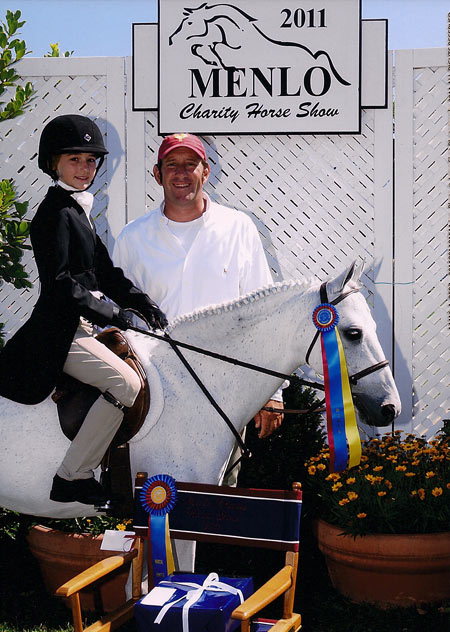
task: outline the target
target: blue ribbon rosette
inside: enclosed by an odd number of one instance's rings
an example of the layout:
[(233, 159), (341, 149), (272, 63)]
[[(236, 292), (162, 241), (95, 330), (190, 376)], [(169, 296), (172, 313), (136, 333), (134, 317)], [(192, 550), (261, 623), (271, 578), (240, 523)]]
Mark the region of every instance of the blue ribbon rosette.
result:
[(149, 515), (148, 560), (148, 567), (149, 577), (153, 577), (153, 586), (157, 585), (159, 581), (174, 572), (175, 567), (174, 563), (169, 531), (168, 515), (175, 505), (177, 498), (177, 492), (174, 479), (168, 475), (163, 474), (151, 477), (144, 483), (140, 495), (140, 501), (144, 509)]

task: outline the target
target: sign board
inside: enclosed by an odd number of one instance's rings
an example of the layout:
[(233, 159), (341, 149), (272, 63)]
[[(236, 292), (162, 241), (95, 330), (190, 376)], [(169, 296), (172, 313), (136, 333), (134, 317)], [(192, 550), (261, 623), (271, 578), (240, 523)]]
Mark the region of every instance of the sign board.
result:
[(361, 21), (359, 0), (236, 0), (225, 3), (211, 1), (201, 3), (197, 0), (159, 0), (159, 133), (164, 134), (186, 129), (194, 133), (207, 134), (310, 133), (358, 133), (360, 129)]

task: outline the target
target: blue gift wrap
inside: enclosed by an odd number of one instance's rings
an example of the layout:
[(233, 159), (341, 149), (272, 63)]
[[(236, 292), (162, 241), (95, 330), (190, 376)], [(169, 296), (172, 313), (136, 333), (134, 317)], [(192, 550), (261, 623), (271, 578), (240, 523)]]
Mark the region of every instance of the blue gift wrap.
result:
[[(241, 591), (244, 600), (253, 593), (253, 582), (251, 578), (231, 578), (223, 577), (217, 578), (219, 582), (209, 581), (213, 574), (208, 575), (192, 574), (177, 574), (165, 578), (158, 586), (176, 589), (175, 593), (170, 597), (167, 603), (177, 602), (167, 609), (167, 605), (161, 606), (144, 604), (141, 600), (136, 603), (134, 611), (138, 632), (231, 632), (240, 627), (240, 621), (231, 619), (231, 613), (241, 602), (240, 596), (227, 591), (225, 584), (232, 589)], [(186, 604), (192, 597), (196, 588), (184, 584), (194, 584), (198, 585), (197, 592), (198, 600), (190, 604)], [(211, 589), (207, 587), (200, 591), (206, 579)], [(162, 620), (157, 624), (154, 620), (163, 614)], [(219, 589), (213, 588), (218, 585)]]

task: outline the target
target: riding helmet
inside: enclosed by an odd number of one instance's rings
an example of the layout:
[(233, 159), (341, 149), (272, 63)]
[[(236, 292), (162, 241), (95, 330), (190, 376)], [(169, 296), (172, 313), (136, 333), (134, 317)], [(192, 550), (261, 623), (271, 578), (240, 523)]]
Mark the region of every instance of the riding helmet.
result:
[(90, 119), (84, 116), (74, 114), (57, 116), (45, 126), (41, 134), (39, 146), (38, 163), (39, 168), (54, 179), (58, 179), (53, 168), (53, 157), (62, 153), (81, 152), (91, 153), (101, 158), (96, 171), (97, 174), (105, 156), (108, 152), (104, 146), (103, 137), (97, 125)]

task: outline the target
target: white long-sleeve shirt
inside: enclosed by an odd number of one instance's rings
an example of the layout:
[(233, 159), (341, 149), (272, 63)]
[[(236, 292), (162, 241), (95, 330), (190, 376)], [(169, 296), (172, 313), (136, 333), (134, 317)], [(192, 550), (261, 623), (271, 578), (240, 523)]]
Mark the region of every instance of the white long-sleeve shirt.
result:
[(113, 254), (113, 260), (139, 288), (146, 292), (160, 307), (170, 320), (203, 307), (236, 299), (261, 287), (271, 284), (273, 281), (256, 227), (244, 213), (213, 203), (206, 194), (206, 209), (201, 217), (191, 222), (182, 223), (170, 221), (163, 213), (163, 205), (127, 225), (117, 238)]

